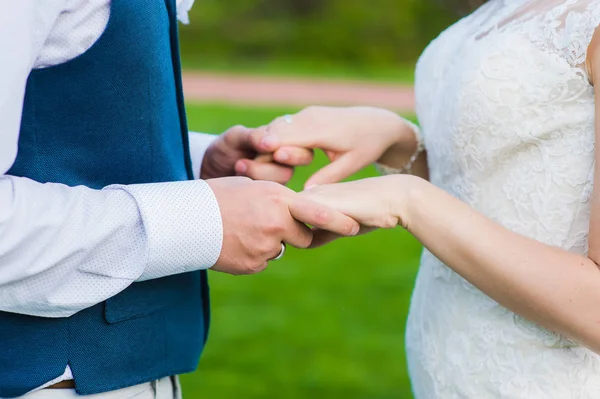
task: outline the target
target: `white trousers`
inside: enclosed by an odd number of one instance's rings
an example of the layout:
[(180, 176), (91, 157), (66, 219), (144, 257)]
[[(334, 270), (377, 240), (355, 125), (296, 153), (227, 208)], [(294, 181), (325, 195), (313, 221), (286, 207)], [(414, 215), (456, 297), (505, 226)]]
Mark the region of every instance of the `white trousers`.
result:
[(33, 392), (22, 397), (24, 399), (79, 399), (83, 398), (88, 399), (129, 399), (133, 398), (138, 399), (181, 399), (181, 388), (177, 377), (167, 377), (162, 379), (114, 391), (104, 393), (82, 396), (76, 394), (75, 389), (43, 389)]

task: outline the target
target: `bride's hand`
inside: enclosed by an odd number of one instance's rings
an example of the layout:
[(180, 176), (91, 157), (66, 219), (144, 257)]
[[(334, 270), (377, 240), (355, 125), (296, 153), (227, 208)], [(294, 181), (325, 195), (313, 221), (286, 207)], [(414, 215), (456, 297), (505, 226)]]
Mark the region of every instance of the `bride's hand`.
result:
[(415, 137), (412, 129), (403, 118), (391, 111), (370, 107), (349, 107), (343, 108), (335, 107), (311, 106), (293, 115), (278, 118), (268, 125), (254, 131), (251, 135), (252, 144), (263, 153), (273, 153), (274, 160), (283, 164), (294, 163), (287, 148), (292, 147), (316, 148), (324, 150), (331, 163), (313, 175), (306, 183), (306, 187), (323, 184), (338, 182), (383, 157), (389, 158), (391, 148), (401, 158), (410, 158), (416, 147)]
[[(410, 195), (423, 184), (428, 184), (425, 180), (411, 175), (392, 175), (388, 176), (371, 178), (344, 183), (320, 185), (303, 191), (300, 195), (339, 211), (359, 222), (361, 226), (361, 233), (380, 228), (393, 228), (400, 225), (406, 228), (409, 222), (406, 211), (406, 205)], [(320, 246), (340, 236), (324, 231), (315, 231), (312, 247)]]

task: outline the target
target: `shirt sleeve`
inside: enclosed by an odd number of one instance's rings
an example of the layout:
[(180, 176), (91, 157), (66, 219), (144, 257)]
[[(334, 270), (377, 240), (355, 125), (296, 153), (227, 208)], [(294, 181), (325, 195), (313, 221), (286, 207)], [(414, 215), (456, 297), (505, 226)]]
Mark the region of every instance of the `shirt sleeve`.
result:
[(84, 187), (70, 187), (55, 183), (42, 184), (29, 179), (7, 174), (16, 156), (25, 84), (37, 53), (34, 35), (39, 35), (40, 28), (32, 16), (39, 12), (51, 12), (38, 2), (33, 0), (4, 1), (0, 5), (0, 55), (11, 62), (0, 63), (0, 183), (0, 311), (47, 317), (66, 317), (116, 295), (134, 282), (211, 267), (219, 258), (222, 242), (222, 223), (217, 201), (210, 187), (204, 181), (196, 181), (107, 187), (101, 191)]
[(177, 16), (179, 21), (184, 24), (189, 24), (189, 12), (191, 9), (193, 5), (195, 0), (176, 0), (177, 12)]
[(202, 133), (190, 132), (189, 137), (190, 154), (194, 176), (195, 180), (200, 178), (201, 168), (205, 153), (213, 141), (219, 137), (218, 135), (214, 135)]

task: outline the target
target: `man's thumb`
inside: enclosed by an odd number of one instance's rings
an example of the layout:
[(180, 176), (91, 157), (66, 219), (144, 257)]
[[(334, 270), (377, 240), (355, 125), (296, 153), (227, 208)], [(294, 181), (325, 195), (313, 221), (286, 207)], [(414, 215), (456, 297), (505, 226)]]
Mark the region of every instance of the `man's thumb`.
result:
[(252, 133), (253, 129), (247, 127), (242, 125), (237, 125), (230, 128), (225, 132), (226, 137), (226, 142), (229, 146), (231, 148), (239, 150), (246, 150), (251, 148), (249, 141), (250, 134)]

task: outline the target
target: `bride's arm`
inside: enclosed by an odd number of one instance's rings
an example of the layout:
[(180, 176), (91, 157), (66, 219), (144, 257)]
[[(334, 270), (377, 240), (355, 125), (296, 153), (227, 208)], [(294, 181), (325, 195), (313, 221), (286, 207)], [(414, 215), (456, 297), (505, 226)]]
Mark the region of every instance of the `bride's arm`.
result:
[[(364, 224), (380, 227), (388, 227), (400, 223), (419, 239), (425, 247), (452, 269), (499, 303), (516, 313), (551, 330), (565, 335), (600, 354), (600, 180), (600, 148), (596, 147), (594, 192), (592, 198), (588, 257), (546, 245), (513, 232), (492, 221), (444, 191), (420, 179), (409, 176), (390, 176), (337, 185), (319, 187), (304, 193), (312, 198), (333, 206)], [(588, 57), (591, 75), (600, 77), (600, 54), (593, 40)], [(596, 90), (596, 143), (600, 143), (600, 90)]]
[[(499, 303), (518, 314), (549, 329), (569, 337), (600, 353), (600, 272), (594, 258), (590, 258), (546, 245), (513, 232), (486, 218), (462, 202), (430, 184), (415, 184), (400, 208), (394, 210), (394, 214), (400, 217), (408, 230), (418, 238), (424, 246), (451, 268)], [(590, 246), (598, 248), (597, 237), (591, 237)], [(599, 209), (595, 205), (594, 214), (598, 214)]]
[[(367, 226), (393, 227), (400, 223), (409, 231), (430, 251), (452, 269), (496, 301), (516, 313), (549, 329), (567, 336), (600, 354), (600, 270), (593, 259), (546, 245), (513, 232), (488, 219), (464, 203), (422, 179), (407, 175), (393, 175), (352, 182), (316, 187), (302, 193), (310, 198), (339, 210)], [(313, 243), (319, 245), (331, 239), (331, 233), (317, 232)], [(598, 249), (598, 242), (590, 242), (590, 246)], [(596, 205), (593, 213), (599, 214)], [(596, 235), (590, 238), (596, 240), (600, 237)]]
[[(588, 242), (588, 256), (598, 265), (600, 265), (600, 168), (600, 88), (596, 87), (595, 92), (595, 154), (594, 177), (594, 185), (591, 200), (591, 212)], [(596, 82), (596, 86), (600, 86), (600, 28), (597, 28), (589, 46), (585, 65), (591, 82)]]

